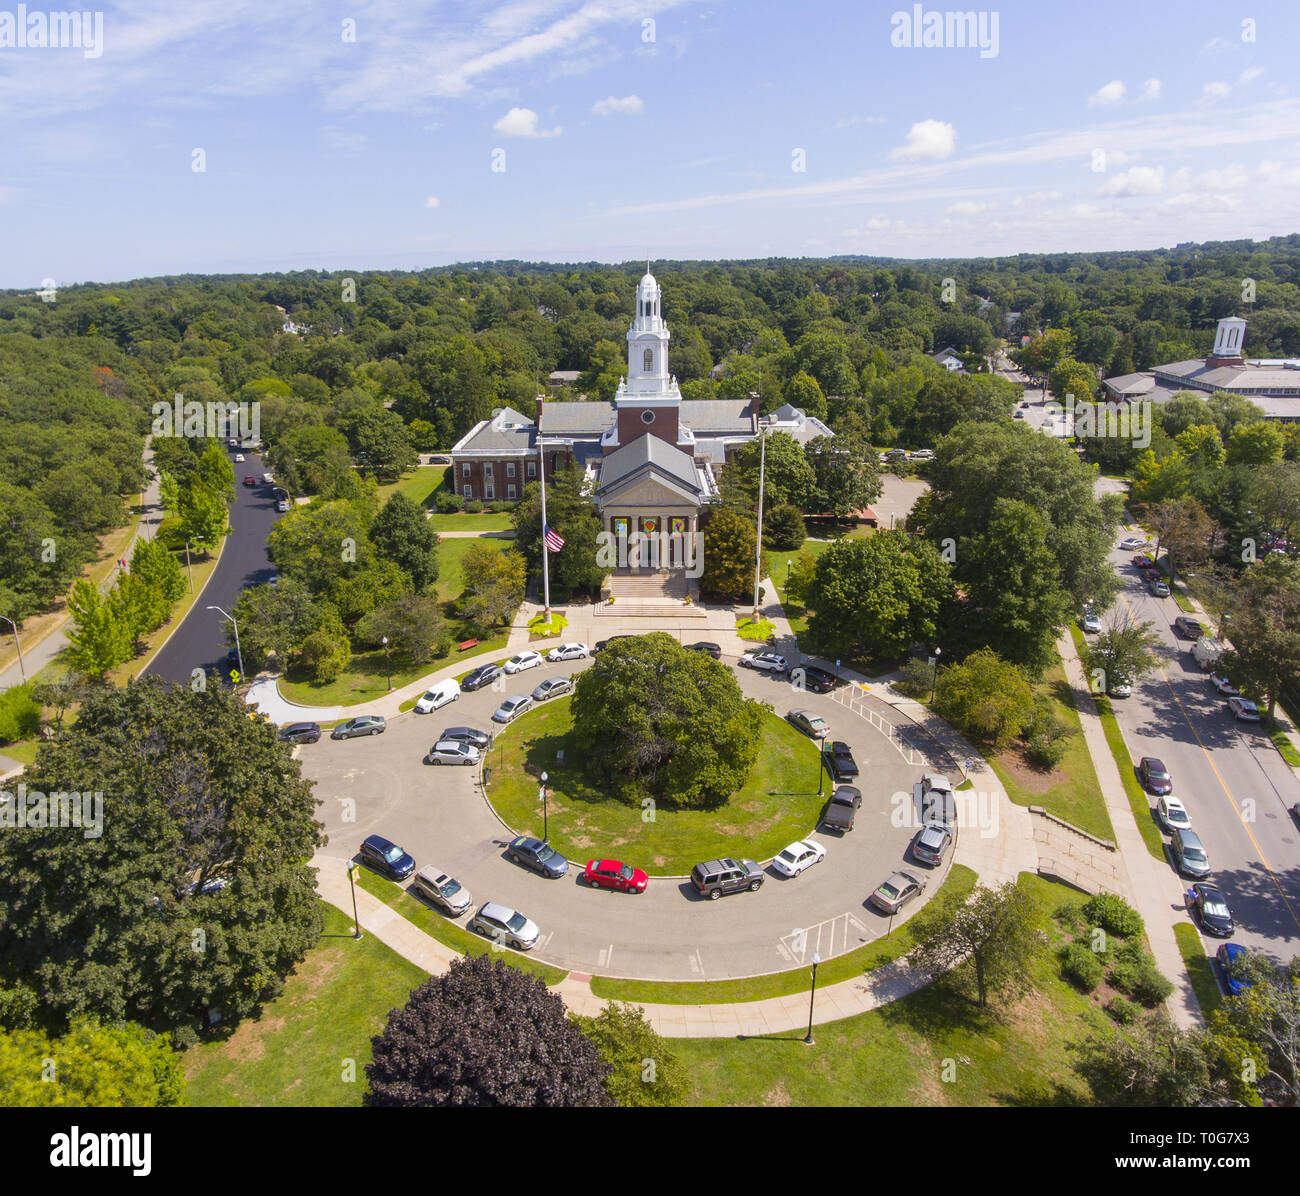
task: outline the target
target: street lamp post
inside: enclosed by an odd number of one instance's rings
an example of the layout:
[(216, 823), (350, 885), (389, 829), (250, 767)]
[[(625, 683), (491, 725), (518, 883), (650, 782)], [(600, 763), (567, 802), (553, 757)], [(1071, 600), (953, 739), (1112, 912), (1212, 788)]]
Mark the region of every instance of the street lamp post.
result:
[(26, 682), (25, 667), (22, 655), (17, 624), (14, 619), (4, 616), (0, 616), (0, 619), (9, 624), (12, 628), (18, 653), (18, 660), (20, 668), (20, 675), (24, 683)]
[(357, 914), (357, 908), (355, 890), (355, 871), (358, 865), (350, 862), (347, 869), (351, 887), (352, 899), (354, 910), (354, 939), (358, 940), (362, 938), (363, 934), (359, 926), (359, 920)]
[(217, 611), (224, 617), (231, 621), (235, 632), (237, 658), (240, 678), (243, 679), (245, 675), (242, 657), (242, 650), (240, 645), (237, 621), (227, 612), (220, 607), (213, 605), (209, 605), (207, 609)]
[(936, 647), (934, 651), (934, 661), (932, 683), (931, 703), (933, 704), (937, 690), (937, 674), (941, 652), (941, 647)]
[(824, 791), (824, 784), (823, 777), (825, 769), (824, 755), (826, 742), (824, 738), (818, 741), (818, 763), (819, 767), (818, 788), (818, 797), (821, 798), (825, 796)]
[(548, 824), (548, 813), (547, 790), (548, 775), (544, 770), (540, 777), (540, 795), (543, 804), (544, 822), (544, 827), (543, 842), (549, 841)]
[(813, 1030), (813, 1018), (816, 986), (817, 970), (820, 960), (820, 955), (815, 952), (812, 956), (812, 972), (810, 996), (810, 1003), (808, 1029), (804, 1039), (805, 1044), (814, 1045)]
[(194, 592), (191, 561), (190, 555), (191, 541), (187, 538), (186, 545), (186, 562), (187, 572), (189, 579), (189, 587), (191, 594)]
[(388, 637), (385, 635), (381, 637), (381, 642), (385, 651), (387, 679), (387, 690), (391, 693), (391, 662), (390, 658)]

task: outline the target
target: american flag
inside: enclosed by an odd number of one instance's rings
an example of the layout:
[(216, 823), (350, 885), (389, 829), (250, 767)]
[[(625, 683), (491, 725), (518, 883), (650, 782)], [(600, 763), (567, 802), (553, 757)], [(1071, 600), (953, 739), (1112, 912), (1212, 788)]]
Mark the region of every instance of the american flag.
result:
[(547, 548), (552, 552), (558, 552), (563, 546), (565, 542), (563, 538), (553, 529), (547, 525), (544, 530), (544, 541)]

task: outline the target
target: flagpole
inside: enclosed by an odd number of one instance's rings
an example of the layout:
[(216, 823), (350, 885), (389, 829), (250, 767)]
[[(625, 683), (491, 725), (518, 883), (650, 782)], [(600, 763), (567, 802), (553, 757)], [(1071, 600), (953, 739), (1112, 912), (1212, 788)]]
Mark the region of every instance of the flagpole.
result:
[(540, 466), (542, 533), (542, 552), (545, 622), (549, 623), (550, 619), (549, 586), (549, 548), (546, 542), (547, 523), (545, 485), (545, 461), (543, 445), (539, 441), (538, 448)]

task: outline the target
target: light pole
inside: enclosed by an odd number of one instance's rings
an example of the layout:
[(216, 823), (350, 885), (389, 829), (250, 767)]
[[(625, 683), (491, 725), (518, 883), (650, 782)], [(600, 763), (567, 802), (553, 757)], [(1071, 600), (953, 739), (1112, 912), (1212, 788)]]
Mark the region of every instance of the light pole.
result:
[(357, 915), (357, 910), (355, 890), (355, 872), (358, 866), (353, 862), (349, 862), (347, 870), (351, 886), (352, 900), (354, 911), (354, 939), (358, 940), (362, 938), (363, 934), (359, 926), (359, 921)]
[(810, 996), (810, 1003), (808, 1029), (803, 1041), (809, 1045), (814, 1045), (813, 1030), (813, 1019), (816, 985), (817, 969), (820, 962), (820, 956), (815, 952), (812, 956), (812, 972)]
[(754, 594), (752, 621), (758, 623), (760, 616), (759, 609), (761, 577), (762, 547), (763, 507), (765, 480), (765, 455), (767, 424), (760, 431), (760, 485), (758, 503), (758, 508)]
[(931, 705), (933, 704), (937, 688), (937, 674), (941, 653), (941, 647), (936, 647), (934, 651), (934, 661), (932, 683)]
[(547, 790), (548, 774), (544, 770), (540, 777), (540, 796), (543, 802), (544, 822), (544, 827), (543, 842), (549, 841)]
[(191, 594), (194, 592), (193, 584), (191, 560), (190, 556), (191, 542), (188, 538), (186, 544), (186, 562), (187, 572), (189, 579), (189, 587)]
[(26, 682), (25, 667), (23, 660), (17, 625), (15, 620), (5, 616), (0, 616), (0, 619), (7, 623), (12, 627), (18, 654), (18, 660), (20, 667), (20, 675), (24, 683)]
[(825, 797), (823, 780), (824, 768), (825, 739), (818, 740), (818, 762), (819, 766), (818, 789), (818, 798)]
[(391, 666), (388, 637), (385, 635), (381, 637), (381, 642), (384, 648), (386, 660), (387, 682), (387, 690), (391, 693)]
[(239, 636), (237, 622), (231, 615), (220, 607), (213, 605), (209, 605), (207, 609), (217, 611), (224, 617), (230, 620), (234, 628), (236, 643), (236, 649), (239, 672), (241, 680), (244, 678), (244, 668), (242, 658), (242, 650), (240, 646)]

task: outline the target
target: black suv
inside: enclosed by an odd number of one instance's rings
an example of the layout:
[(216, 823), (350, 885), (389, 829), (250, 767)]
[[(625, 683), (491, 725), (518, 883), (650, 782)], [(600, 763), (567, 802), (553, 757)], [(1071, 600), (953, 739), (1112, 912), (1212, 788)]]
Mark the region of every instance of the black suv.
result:
[(755, 891), (762, 886), (764, 878), (763, 872), (755, 861), (744, 859), (739, 861), (729, 858), (697, 864), (692, 870), (691, 877), (692, 884), (700, 895), (715, 900), (723, 895), (744, 890)]
[(498, 664), (486, 664), (476, 668), (464, 677), (460, 683), (461, 690), (467, 692), (475, 691), (490, 683), (503, 672)]
[(836, 675), (826, 670), (813, 666), (800, 666), (791, 671), (791, 680), (797, 687), (801, 685), (807, 692), (826, 693), (835, 688), (839, 681)]
[(720, 660), (722, 655), (721, 647), (718, 643), (701, 641), (684, 646), (689, 650), (700, 652), (704, 653), (716, 660)]
[(363, 841), (359, 854), (363, 863), (395, 881), (405, 880), (415, 869), (415, 860), (400, 847), (379, 835), (371, 835)]

